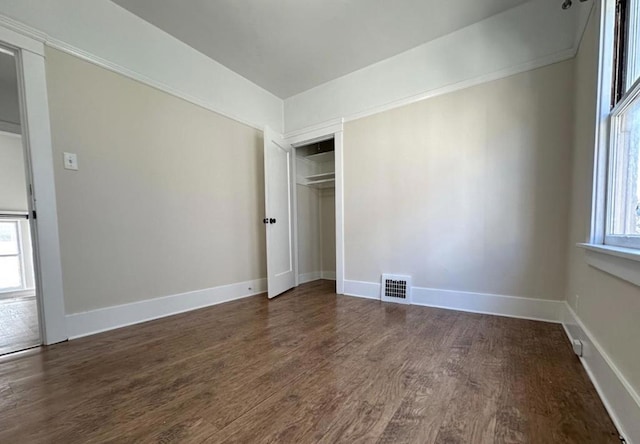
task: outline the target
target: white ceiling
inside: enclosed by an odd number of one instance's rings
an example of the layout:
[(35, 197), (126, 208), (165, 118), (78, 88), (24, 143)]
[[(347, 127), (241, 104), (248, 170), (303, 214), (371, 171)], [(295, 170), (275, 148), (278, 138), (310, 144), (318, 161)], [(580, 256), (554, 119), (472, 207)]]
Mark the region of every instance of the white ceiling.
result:
[(239, 0), (112, 0), (116, 3), (281, 98), (286, 98), (412, 48), (523, 3), (528, 0)]

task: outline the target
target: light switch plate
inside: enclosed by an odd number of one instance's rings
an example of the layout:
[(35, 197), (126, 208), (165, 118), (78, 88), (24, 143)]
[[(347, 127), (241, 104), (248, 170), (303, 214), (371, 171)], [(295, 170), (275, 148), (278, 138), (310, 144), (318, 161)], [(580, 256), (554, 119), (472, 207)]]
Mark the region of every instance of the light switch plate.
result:
[(78, 167), (77, 154), (73, 153), (64, 152), (63, 154), (64, 160), (64, 168), (70, 170), (78, 170)]

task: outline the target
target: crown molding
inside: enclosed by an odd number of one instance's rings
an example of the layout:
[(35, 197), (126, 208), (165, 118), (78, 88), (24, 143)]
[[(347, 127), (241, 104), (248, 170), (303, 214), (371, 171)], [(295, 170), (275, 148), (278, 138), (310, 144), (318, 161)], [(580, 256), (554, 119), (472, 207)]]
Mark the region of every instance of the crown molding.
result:
[[(262, 131), (265, 124), (249, 121), (231, 113), (226, 112), (197, 97), (184, 93), (178, 89), (153, 79), (136, 71), (115, 63), (69, 44), (61, 40), (52, 37), (32, 27), (1, 14), (0, 15), (0, 26), (32, 39), (54, 49), (58, 50), (113, 72), (124, 76), (166, 93), (233, 120), (261, 131)], [(44, 56), (45, 54), (35, 50), (32, 51)]]
[(439, 88), (427, 91), (390, 102), (352, 114), (344, 117), (344, 122), (349, 122), (380, 113), (435, 97), (451, 93), (490, 82), (502, 79), (557, 63), (572, 59), (577, 55), (578, 48), (577, 46), (529, 62), (495, 71), (491, 73)]

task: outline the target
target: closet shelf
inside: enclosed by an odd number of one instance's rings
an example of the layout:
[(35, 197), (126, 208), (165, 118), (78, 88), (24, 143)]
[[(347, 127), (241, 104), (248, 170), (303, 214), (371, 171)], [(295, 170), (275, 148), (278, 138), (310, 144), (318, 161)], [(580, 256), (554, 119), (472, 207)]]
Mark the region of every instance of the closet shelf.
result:
[(316, 162), (325, 162), (334, 161), (335, 157), (335, 152), (333, 151), (328, 151), (322, 153), (312, 154), (304, 157), (305, 160), (310, 160)]
[(335, 187), (335, 172), (329, 172), (325, 173), (321, 173), (308, 176), (304, 177), (299, 177), (297, 181), (298, 184), (310, 187), (317, 188), (330, 188)]
[(308, 176), (305, 177), (306, 180), (311, 182), (326, 179), (335, 179), (335, 172), (333, 171), (331, 172), (321, 173)]
[(307, 181), (305, 185), (315, 188), (331, 188), (335, 187), (335, 178), (330, 178), (328, 179), (323, 179), (311, 181)]

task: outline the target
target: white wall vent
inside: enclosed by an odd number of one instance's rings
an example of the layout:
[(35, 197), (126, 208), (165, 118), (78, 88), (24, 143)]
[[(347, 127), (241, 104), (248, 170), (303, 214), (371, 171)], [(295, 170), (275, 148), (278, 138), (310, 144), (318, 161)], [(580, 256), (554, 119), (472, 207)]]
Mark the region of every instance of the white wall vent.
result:
[(411, 304), (411, 276), (384, 274), (382, 275), (381, 294), (381, 301), (390, 302), (406, 304)]

